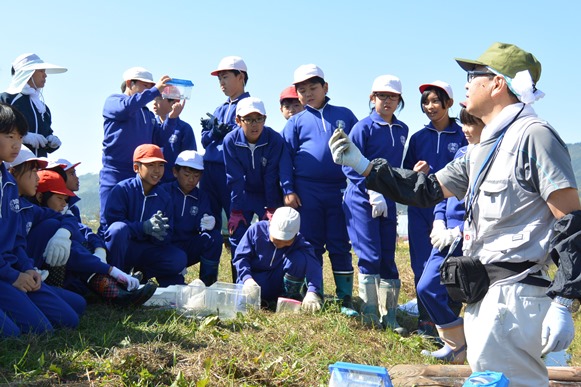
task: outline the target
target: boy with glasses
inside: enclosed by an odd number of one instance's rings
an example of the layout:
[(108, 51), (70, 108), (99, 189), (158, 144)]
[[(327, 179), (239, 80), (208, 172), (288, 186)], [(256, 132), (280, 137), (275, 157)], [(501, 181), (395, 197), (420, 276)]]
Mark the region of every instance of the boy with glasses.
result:
[[(266, 114), (263, 102), (259, 98), (247, 97), (238, 103), (236, 109), (236, 122), (239, 127), (227, 135), (224, 140), (224, 159), (231, 200), (230, 207), (231, 211), (228, 226), (230, 238), (232, 258), (240, 240), (248, 228), (254, 215), (261, 219), (270, 219), (276, 208), (282, 205), (281, 182), (288, 182), (291, 169), (290, 160), (288, 153), (281, 135), (270, 127), (265, 126)], [(280, 178), (281, 174), (286, 177)]]

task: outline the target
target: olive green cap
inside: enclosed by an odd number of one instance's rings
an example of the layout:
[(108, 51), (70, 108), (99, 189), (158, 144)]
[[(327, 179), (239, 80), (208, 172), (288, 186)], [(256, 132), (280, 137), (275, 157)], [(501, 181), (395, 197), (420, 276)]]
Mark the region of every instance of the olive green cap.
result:
[(459, 58), (455, 58), (458, 64), (466, 71), (471, 71), (477, 66), (487, 66), (501, 74), (509, 77), (514, 78), (517, 73), (521, 71), (528, 70), (535, 85), (539, 81), (541, 74), (541, 63), (530, 53), (523, 50), (516, 45), (504, 43), (495, 42), (476, 60), (465, 59)]

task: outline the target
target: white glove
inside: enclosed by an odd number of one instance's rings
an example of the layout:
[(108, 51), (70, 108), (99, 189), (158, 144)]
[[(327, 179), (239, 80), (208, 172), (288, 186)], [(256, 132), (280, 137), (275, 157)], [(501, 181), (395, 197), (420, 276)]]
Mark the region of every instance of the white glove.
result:
[(388, 211), (387, 204), (383, 195), (375, 191), (371, 190), (367, 190), (369, 197), (369, 201), (372, 207), (372, 218), (376, 218), (380, 216), (387, 217), (388, 215)]
[(45, 257), (45, 262), (50, 266), (62, 266), (66, 264), (70, 255), (71, 240), (70, 239), (71, 233), (67, 230), (63, 228), (59, 228), (54, 235), (48, 242), (45, 250), (42, 257)]
[(323, 302), (321, 298), (317, 293), (313, 292), (307, 292), (302, 302), (302, 303), (301, 307), (303, 311), (310, 312), (316, 312), (320, 310), (321, 310)]
[(35, 267), (34, 270), (39, 273), (41, 277), (41, 281), (43, 281), (43, 282), (47, 279), (49, 275), (49, 271), (47, 270), (41, 270)]
[(332, 154), (333, 160), (336, 164), (345, 165), (353, 168), (357, 173), (362, 174), (367, 168), (370, 162), (364, 157), (362, 155), (360, 151), (347, 136), (342, 129), (336, 129), (329, 140), (328, 144)]
[(59, 148), (62, 144), (60, 140), (57, 136), (50, 134), (52, 135), (47, 136), (46, 138), (49, 147), (54, 149)]
[(575, 329), (571, 313), (566, 307), (555, 302), (552, 302), (542, 323), (542, 347), (543, 345), (542, 355), (545, 355), (551, 352), (556, 352), (567, 349), (571, 343), (575, 334)]
[(256, 283), (254, 279), (250, 277), (244, 282), (242, 290), (245, 295), (251, 300), (255, 300), (259, 298), (260, 292), (260, 286)]
[(105, 249), (101, 247), (97, 247), (99, 248), (96, 248), (93, 254), (95, 256), (100, 259), (101, 262), (106, 264), (107, 262), (107, 253)]
[(432, 245), (440, 251), (444, 250), (446, 247), (451, 245), (458, 236), (462, 236), (460, 231), (459, 226), (452, 229), (433, 229), (430, 235)]
[(41, 148), (46, 146), (48, 142), (47, 138), (40, 134), (28, 132), (23, 138), (23, 143), (29, 145), (33, 148), (36, 149)]
[(207, 214), (203, 214), (200, 224), (201, 229), (209, 231), (214, 229), (216, 221), (214, 216), (211, 216)]
[(128, 291), (136, 290), (139, 286), (139, 280), (135, 278), (113, 266), (112, 267), (110, 273), (109, 273), (111, 277), (115, 278), (116, 281), (122, 284), (126, 285)]

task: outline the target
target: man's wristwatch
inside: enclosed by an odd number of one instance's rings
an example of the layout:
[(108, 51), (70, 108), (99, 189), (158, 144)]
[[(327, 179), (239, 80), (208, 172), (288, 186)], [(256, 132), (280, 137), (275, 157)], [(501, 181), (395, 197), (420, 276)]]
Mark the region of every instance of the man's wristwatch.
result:
[(571, 299), (559, 296), (557, 296), (553, 298), (553, 302), (555, 302), (566, 307), (571, 313), (575, 313), (576, 312), (580, 309), (580, 304), (581, 306), (579, 299)]

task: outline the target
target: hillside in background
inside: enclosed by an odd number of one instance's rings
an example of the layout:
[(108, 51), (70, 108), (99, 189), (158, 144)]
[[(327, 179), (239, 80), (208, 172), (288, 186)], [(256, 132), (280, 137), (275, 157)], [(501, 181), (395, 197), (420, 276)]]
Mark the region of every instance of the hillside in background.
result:
[[(78, 205), (81, 210), (81, 213), (89, 220), (97, 220), (98, 218), (99, 211), (98, 174), (86, 174), (80, 176), (80, 189), (78, 194), (81, 199)], [(577, 143), (573, 144), (568, 144), (576, 179), (578, 183), (581, 182), (581, 143)], [(406, 214), (407, 210), (406, 206), (398, 205), (398, 211)]]
[(80, 188), (77, 194), (81, 199), (77, 204), (81, 211), (81, 213), (86, 220), (93, 221), (98, 220), (99, 216), (99, 175), (91, 173), (79, 176)]

